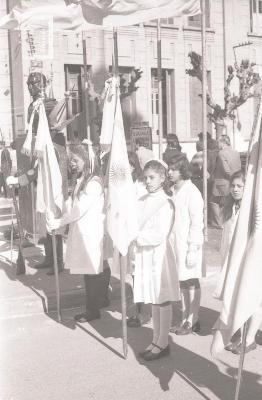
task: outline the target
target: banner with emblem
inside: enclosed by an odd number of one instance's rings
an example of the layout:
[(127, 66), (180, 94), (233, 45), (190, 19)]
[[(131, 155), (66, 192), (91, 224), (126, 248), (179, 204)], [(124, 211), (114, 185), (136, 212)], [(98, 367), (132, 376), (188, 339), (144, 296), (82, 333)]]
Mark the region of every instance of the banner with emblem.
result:
[[(115, 77), (106, 82), (109, 86), (105, 99), (103, 115), (107, 120), (107, 128), (111, 142), (111, 149), (108, 170), (108, 188), (106, 206), (106, 222), (107, 230), (113, 242), (114, 246), (122, 256), (126, 256), (129, 245), (137, 236), (138, 228), (136, 209), (136, 200), (132, 177), (129, 163), (125, 138), (120, 98), (119, 79)], [(106, 143), (108, 143), (108, 138), (104, 138)], [(108, 108), (111, 112), (106, 112)], [(111, 120), (109, 117), (111, 114)]]

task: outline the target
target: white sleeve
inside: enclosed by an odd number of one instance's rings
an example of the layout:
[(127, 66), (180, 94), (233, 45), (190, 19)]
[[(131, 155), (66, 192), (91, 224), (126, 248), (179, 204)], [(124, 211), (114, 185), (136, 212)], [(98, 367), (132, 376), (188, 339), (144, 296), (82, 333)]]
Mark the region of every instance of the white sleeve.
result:
[(79, 200), (77, 197), (72, 204), (70, 209), (63, 215), (61, 219), (60, 226), (63, 226), (69, 224), (82, 218), (92, 207), (99, 199), (103, 193), (103, 189), (101, 184), (97, 181), (90, 181), (87, 185), (84, 191), (80, 192)]
[(168, 203), (159, 210), (155, 219), (155, 223), (151, 225), (152, 224), (145, 224), (144, 228), (139, 231), (137, 239), (137, 246), (157, 246), (167, 239), (168, 235), (170, 231), (173, 220), (174, 214), (174, 208)]
[(204, 228), (203, 219), (203, 207), (204, 209), (203, 200), (201, 194), (197, 188), (193, 188), (196, 189), (192, 193), (190, 197), (189, 204), (189, 211), (190, 223), (188, 239), (188, 245), (194, 245), (201, 246), (203, 243), (203, 226)]

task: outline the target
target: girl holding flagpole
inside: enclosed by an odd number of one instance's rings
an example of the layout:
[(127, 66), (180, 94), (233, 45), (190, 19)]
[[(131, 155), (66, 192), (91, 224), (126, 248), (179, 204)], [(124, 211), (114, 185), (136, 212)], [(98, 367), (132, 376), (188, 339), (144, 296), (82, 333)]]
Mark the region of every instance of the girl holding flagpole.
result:
[(175, 266), (175, 256), (171, 245), (169, 242), (169, 236), (174, 220), (174, 208), (166, 193), (167, 171), (167, 165), (161, 160), (150, 160), (145, 164), (144, 171), (144, 176), (147, 192), (138, 202), (139, 218), (139, 232), (133, 247), (133, 254), (135, 266), (134, 281), (134, 302), (152, 303), (153, 337), (152, 343), (143, 351), (139, 354), (145, 361), (150, 361), (167, 356), (170, 352), (168, 341), (169, 332), (172, 316), (171, 301), (175, 301), (179, 299), (179, 289)]
[[(238, 218), (242, 199), (244, 191), (245, 179), (244, 175), (241, 171), (237, 171), (230, 177), (230, 193), (222, 210), (223, 228), (221, 243), (222, 268), (218, 284), (214, 293), (214, 297), (221, 299), (223, 298), (224, 286), (228, 268), (228, 259), (231, 243)], [(260, 326), (262, 318), (262, 305), (250, 318), (247, 325), (247, 331), (245, 353), (254, 350), (256, 347), (255, 336)], [(241, 329), (240, 335), (235, 334), (231, 339), (230, 343), (226, 345), (225, 349), (235, 354), (241, 354), (242, 345), (243, 329)], [(232, 291), (235, 284), (236, 283), (232, 282)]]
[(65, 261), (65, 268), (69, 269), (71, 274), (83, 274), (85, 283), (86, 293), (86, 312), (76, 315), (75, 318), (78, 322), (85, 322), (100, 318), (99, 301), (99, 291), (97, 290), (100, 284), (100, 274), (103, 270), (103, 252), (104, 220), (104, 193), (102, 180), (98, 160), (94, 153), (90, 151), (90, 146), (83, 144), (73, 146), (71, 162), (72, 167), (77, 173), (77, 182), (72, 196), (66, 204), (66, 210), (60, 219), (56, 219), (47, 221), (48, 225), (50, 229), (57, 229), (62, 226), (69, 224), (69, 229)]

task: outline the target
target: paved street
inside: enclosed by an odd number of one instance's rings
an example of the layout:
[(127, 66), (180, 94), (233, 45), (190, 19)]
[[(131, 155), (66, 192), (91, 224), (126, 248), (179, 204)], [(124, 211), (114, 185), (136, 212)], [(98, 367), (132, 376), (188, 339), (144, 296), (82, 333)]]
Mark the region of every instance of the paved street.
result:
[[(3, 240), (0, 235), (0, 325), (1, 329), (0, 342), (1, 359), (0, 372), (0, 400), (85, 400), (89, 399), (102, 400), (106, 399), (119, 400), (208, 400), (234, 400), (235, 381), (239, 358), (231, 353), (223, 352), (218, 360), (212, 359), (209, 351), (212, 338), (211, 329), (218, 315), (219, 302), (212, 297), (212, 291), (215, 285), (219, 270), (219, 231), (210, 231), (208, 244), (206, 249), (207, 269), (207, 277), (202, 282), (202, 306), (200, 315), (201, 329), (200, 334), (181, 337), (170, 334), (171, 356), (148, 364), (139, 359), (138, 352), (150, 343), (152, 332), (150, 323), (138, 329), (128, 329), (128, 356), (126, 361), (122, 356), (120, 298), (119, 277), (112, 277), (112, 296), (111, 305), (103, 310), (101, 319), (91, 323), (79, 324), (74, 322), (73, 315), (79, 312), (84, 301), (83, 283), (81, 277), (74, 277), (65, 272), (60, 275), (62, 299), (62, 324), (57, 323), (54, 277), (47, 276), (45, 270), (39, 271), (31, 267), (36, 263), (40, 262), (43, 256), (41, 247), (25, 249), (27, 272), (26, 276), (15, 276), (15, 265), (11, 263), (10, 243)], [(262, 396), (262, 334), (260, 330), (257, 338), (258, 346), (256, 350), (246, 355), (240, 400), (260, 400)], [(11, 202), (0, 199), (0, 208), (1, 234), (10, 223)], [(179, 303), (174, 305), (174, 320), (179, 321)], [(130, 303), (131, 285), (127, 285), (128, 302)], [(17, 257), (16, 245), (12, 253), (13, 263)]]

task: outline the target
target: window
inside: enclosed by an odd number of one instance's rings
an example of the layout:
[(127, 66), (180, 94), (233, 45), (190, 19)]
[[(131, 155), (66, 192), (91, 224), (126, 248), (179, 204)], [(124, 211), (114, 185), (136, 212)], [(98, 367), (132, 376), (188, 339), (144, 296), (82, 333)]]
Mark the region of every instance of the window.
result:
[[(163, 136), (165, 137), (167, 134), (175, 131), (175, 95), (174, 74), (174, 70), (162, 69), (162, 101), (163, 123)], [(158, 134), (159, 103), (158, 88), (157, 69), (151, 69), (151, 93), (152, 115), (152, 127), (153, 133)]]
[[(73, 140), (76, 138), (83, 139), (86, 137), (85, 116), (83, 112), (84, 103), (83, 98), (84, 79), (83, 78), (83, 66), (79, 65), (65, 65), (65, 81), (66, 91), (70, 92), (70, 96), (67, 102), (67, 118), (71, 118), (76, 115), (80, 114), (72, 123), (67, 126), (67, 136), (68, 140)], [(87, 68), (90, 69), (90, 67)]]
[(251, 32), (258, 33), (262, 34), (262, 0), (250, 0), (251, 16)]
[[(196, 138), (198, 134), (202, 131), (202, 98), (198, 95), (202, 94), (202, 85), (200, 81), (195, 77), (190, 76), (189, 79), (190, 103), (190, 137)], [(211, 92), (211, 74), (208, 70), (207, 78), (209, 91)], [(212, 129), (212, 125), (208, 118), (207, 128), (210, 133)], [(207, 113), (212, 111), (208, 106), (207, 108)]]
[[(197, 27), (201, 28), (201, 14), (199, 14), (192, 16), (188, 17), (188, 26)], [(206, 6), (206, 27), (209, 28), (210, 26), (210, 4), (209, 0), (205, 0)]]

